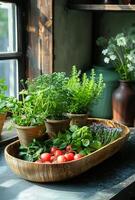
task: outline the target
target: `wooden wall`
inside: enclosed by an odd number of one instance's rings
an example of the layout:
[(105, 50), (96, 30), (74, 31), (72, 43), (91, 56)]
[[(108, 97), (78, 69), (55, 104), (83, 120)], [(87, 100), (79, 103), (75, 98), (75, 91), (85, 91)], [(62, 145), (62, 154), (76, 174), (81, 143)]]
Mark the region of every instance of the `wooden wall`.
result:
[(53, 70), (53, 35), (52, 37), (53, 31), (53, 22), (52, 24), (53, 16), (53, 0), (29, 0), (27, 4), (28, 17), (27, 34), (28, 38), (27, 55), (28, 61), (27, 66), (28, 64), (27, 73), (28, 78), (32, 78), (40, 74), (45, 73), (51, 73)]

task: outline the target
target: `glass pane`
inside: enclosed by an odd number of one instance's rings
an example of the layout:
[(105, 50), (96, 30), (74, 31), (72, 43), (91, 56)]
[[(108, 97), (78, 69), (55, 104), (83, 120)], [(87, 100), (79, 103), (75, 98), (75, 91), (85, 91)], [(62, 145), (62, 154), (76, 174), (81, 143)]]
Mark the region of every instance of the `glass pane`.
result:
[(0, 2), (0, 53), (4, 53), (8, 52), (9, 53), (16, 52), (17, 50), (17, 24), (16, 5), (12, 3), (4, 3)]
[(1, 60), (0, 63), (0, 79), (5, 79), (5, 81), (8, 87), (8, 91), (6, 93), (7, 96), (14, 96), (18, 97), (18, 61), (16, 60)]

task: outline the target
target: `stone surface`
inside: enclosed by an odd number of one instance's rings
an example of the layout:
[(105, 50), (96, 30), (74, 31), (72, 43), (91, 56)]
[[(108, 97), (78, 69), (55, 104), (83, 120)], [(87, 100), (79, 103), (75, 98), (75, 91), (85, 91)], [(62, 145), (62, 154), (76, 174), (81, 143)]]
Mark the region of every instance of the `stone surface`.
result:
[(43, 183), (45, 184), (34, 183), (21, 179), (11, 172), (4, 159), (3, 152), (4, 148), (0, 146), (0, 200), (22, 200), (26, 199), (31, 200), (35, 200), (39, 199), (40, 200), (44, 199), (49, 200), (104, 200), (115, 199), (119, 200), (120, 199), (125, 200), (135, 199), (134, 195), (135, 167), (135, 134), (131, 132), (129, 139), (120, 151), (112, 157), (108, 159), (99, 165), (91, 169), (85, 173), (73, 179), (67, 181), (54, 183)]

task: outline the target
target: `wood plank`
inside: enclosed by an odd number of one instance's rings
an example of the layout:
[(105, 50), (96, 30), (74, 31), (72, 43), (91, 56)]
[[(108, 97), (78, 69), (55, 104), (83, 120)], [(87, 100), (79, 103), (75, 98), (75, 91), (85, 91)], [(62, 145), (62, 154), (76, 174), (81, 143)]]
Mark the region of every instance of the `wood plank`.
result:
[(32, 78), (44, 73), (51, 73), (53, 70), (53, 22), (52, 24), (53, 16), (53, 0), (30, 0), (28, 3), (28, 24), (27, 28), (28, 36), (28, 46), (27, 50), (28, 60), (28, 68), (27, 77)]
[(101, 4), (103, 5), (91, 4), (70, 4), (69, 7), (70, 9), (85, 10), (89, 10), (87, 11), (91, 10), (96, 11), (101, 11), (99, 10), (104, 11), (104, 10), (107, 11), (135, 11), (135, 5), (129, 5), (131, 4), (127, 5), (113, 5), (115, 4), (111, 5), (107, 5), (103, 4), (105, 5)]

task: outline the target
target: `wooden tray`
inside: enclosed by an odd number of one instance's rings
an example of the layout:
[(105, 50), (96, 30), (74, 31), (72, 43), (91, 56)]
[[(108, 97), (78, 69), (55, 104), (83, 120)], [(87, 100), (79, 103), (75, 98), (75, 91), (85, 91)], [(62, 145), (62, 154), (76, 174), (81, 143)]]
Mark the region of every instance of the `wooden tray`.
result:
[(5, 150), (5, 158), (12, 171), (19, 176), (27, 180), (33, 181), (36, 182), (51, 182), (64, 180), (78, 175), (88, 170), (94, 166), (97, 165), (117, 152), (122, 146), (128, 138), (129, 134), (129, 128), (125, 126), (116, 122), (110, 121), (112, 120), (93, 119), (89, 119), (87, 123), (97, 122), (97, 123), (101, 122), (107, 125), (114, 127), (121, 127), (123, 131), (122, 132), (121, 137), (111, 143), (92, 153), (76, 161), (70, 161), (65, 163), (57, 164), (41, 164), (25, 161), (18, 158), (17, 157), (18, 153), (19, 141), (14, 142), (6, 147)]

